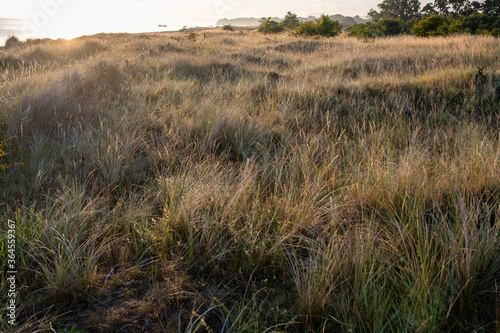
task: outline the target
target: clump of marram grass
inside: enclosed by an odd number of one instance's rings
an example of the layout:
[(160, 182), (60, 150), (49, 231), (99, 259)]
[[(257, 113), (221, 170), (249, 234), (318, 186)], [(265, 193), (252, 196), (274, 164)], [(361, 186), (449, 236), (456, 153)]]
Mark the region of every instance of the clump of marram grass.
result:
[(30, 41), (24, 42), (23, 45), (22, 55), (26, 62), (42, 64), (49, 64), (55, 62), (65, 63), (90, 57), (107, 49), (102, 43), (96, 40), (78, 41), (80, 40), (66, 41), (58, 41), (46, 40), (48, 41), (38, 43)]
[(22, 60), (16, 57), (9, 55), (5, 56), (3, 54), (0, 60), (0, 70), (15, 70), (21, 68), (23, 64)]
[[(236, 34), (216, 28), (194, 42), (185, 39), (186, 33), (97, 35), (69, 41), (30, 40), (0, 51), (4, 64), (0, 72), (0, 127), (4, 138), (13, 137), (0, 162), (10, 167), (0, 172), (1, 218), (17, 221), (19, 289), (24, 303), (18, 311), (19, 331), (77, 326), (82, 331), (136, 330), (211, 331), (479, 331), (495, 325), (496, 282), (500, 273), (499, 249), (500, 233), (500, 148), (496, 60), (500, 47), (494, 38), (461, 36), (424, 40), (412, 37), (381, 38), (370, 43), (347, 37), (309, 41), (285, 35)], [(0, 237), (0, 258), (6, 258), (5, 237)], [(6, 301), (6, 285), (0, 285), (0, 301)], [(193, 33), (201, 37), (206, 30), (196, 28)]]
[(210, 133), (206, 139), (205, 148), (206, 152), (213, 152), (220, 155), (225, 155), (228, 159), (236, 161), (244, 161), (253, 156), (261, 147), (266, 145), (268, 140), (266, 137), (268, 137), (267, 133), (261, 128), (247, 119), (237, 119), (235, 115), (231, 117), (225, 116), (218, 116), (211, 125)]
[(127, 84), (125, 76), (118, 67), (105, 61), (101, 61), (86, 68), (79, 68), (70, 72), (62, 71), (44, 79), (46, 84), (43, 88), (26, 93), (19, 106), (21, 110), (19, 122), (23, 128), (33, 131), (40, 131), (46, 134), (53, 134), (61, 130), (78, 129), (89, 124), (96, 126), (105, 114), (101, 103), (107, 103), (111, 105), (118, 103), (121, 97), (127, 94)]
[(223, 63), (216, 61), (199, 61), (199, 59), (195, 59), (194, 61), (188, 61), (184, 59), (178, 59), (174, 63), (170, 64), (170, 73), (175, 77), (179, 79), (195, 79), (206, 83), (212, 81), (235, 81), (241, 76), (242, 72), (240, 68), (228, 62)]
[(21, 291), (22, 294), (36, 293), (38, 297), (33, 297), (29, 302), (63, 302), (72, 302), (78, 298), (84, 298), (97, 292), (98, 286), (95, 277), (100, 262), (112, 239), (106, 232), (107, 227), (104, 223), (101, 200), (97, 199), (93, 200), (86, 197), (85, 188), (80, 188), (76, 183), (68, 184), (66, 180), (61, 180), (63, 190), (53, 197), (53, 201), (44, 212), (37, 212), (35, 207), (18, 210), (15, 214), (16, 227), (19, 238), (18, 244), (18, 261), (24, 263), (18, 279), (23, 283), (30, 282), (30, 287), (26, 290)]

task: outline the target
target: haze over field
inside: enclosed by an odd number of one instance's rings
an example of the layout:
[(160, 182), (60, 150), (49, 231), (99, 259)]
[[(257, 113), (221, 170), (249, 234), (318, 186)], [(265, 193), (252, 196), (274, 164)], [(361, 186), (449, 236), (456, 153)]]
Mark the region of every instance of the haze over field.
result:
[[(29, 37), (71, 38), (83, 35), (88, 35), (103, 32), (146, 32), (168, 30), (177, 30), (185, 26), (214, 26), (218, 20), (223, 18), (284, 16), (288, 10), (305, 17), (311, 15), (319, 17), (321, 13), (366, 17), (366, 13), (372, 8), (376, 8), (377, 1), (368, 0), (364, 1), (326, 0), (304, 1), (295, 0), (291, 1), (235, 0), (193, 0), (184, 2), (155, 0), (92, 0), (81, 2), (74, 0), (28, 0), (24, 1), (6, 0), (0, 0), (0, 45), (10, 35), (14, 34)], [(158, 26), (167, 24), (167, 28)]]

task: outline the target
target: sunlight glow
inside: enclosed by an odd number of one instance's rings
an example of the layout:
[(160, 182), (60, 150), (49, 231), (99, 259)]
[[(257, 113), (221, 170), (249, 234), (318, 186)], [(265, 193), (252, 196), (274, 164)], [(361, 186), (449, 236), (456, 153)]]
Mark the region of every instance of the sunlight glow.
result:
[[(271, 2), (267, 0), (193, 0), (187, 1), (157, 0), (24, 0), (0, 0), (0, 18), (11, 18), (24, 19), (31, 22), (27, 28), (31, 31), (29, 37), (69, 38), (103, 32), (146, 32), (172, 30), (177, 30), (184, 26), (213, 26), (218, 19), (225, 18), (274, 16), (283, 17), (289, 10), (301, 16), (318, 15), (322, 13), (365, 16), (370, 8), (376, 8), (378, 0), (359, 0), (355, 1), (339, 0), (313, 0), (309, 1), (299, 0), (278, 0)], [(167, 24), (167, 29), (158, 26)]]

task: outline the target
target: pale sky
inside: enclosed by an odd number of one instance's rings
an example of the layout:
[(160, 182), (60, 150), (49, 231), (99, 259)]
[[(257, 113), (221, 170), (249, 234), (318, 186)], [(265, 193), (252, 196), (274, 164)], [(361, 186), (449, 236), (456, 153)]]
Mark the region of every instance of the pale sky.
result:
[[(25, 19), (32, 23), (28, 26), (35, 31), (34, 37), (70, 38), (85, 34), (92, 34), (102, 32), (128, 32), (157, 31), (166, 30), (158, 27), (159, 24), (169, 25), (169, 30), (176, 30), (184, 26), (206, 26), (215, 25), (216, 21), (221, 18), (253, 17), (274, 16), (283, 17), (289, 10), (301, 16), (328, 14), (341, 14), (347, 16), (359, 15), (364, 18), (369, 10), (376, 7), (380, 0), (349, 1), (345, 0), (313, 0), (309, 1), (295, 0), (190, 0), (181, 1), (163, 0), (13, 0), (0, 0), (0, 18), (12, 18)], [(0, 20), (0, 31), (3, 24)]]

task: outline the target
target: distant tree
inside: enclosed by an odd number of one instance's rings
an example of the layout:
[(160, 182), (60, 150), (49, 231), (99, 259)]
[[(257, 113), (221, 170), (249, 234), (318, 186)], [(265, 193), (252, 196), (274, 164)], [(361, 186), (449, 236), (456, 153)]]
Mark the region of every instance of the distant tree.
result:
[(448, 0), (451, 7), (453, 11), (453, 13), (458, 14), (460, 14), (464, 12), (470, 5), (470, 1), (468, 0)]
[[(437, 36), (455, 33), (464, 33), (476, 35), (489, 35), (496, 36), (500, 35), (500, 0), (486, 0), (482, 1), (462, 0), (436, 0), (425, 5), (420, 13), (416, 14), (416, 10), (420, 7), (418, 0), (384, 0), (378, 6), (380, 13), (372, 9), (368, 14), (372, 19), (372, 24), (357, 25), (348, 30), (349, 35), (361, 37), (383, 35), (392, 35), (410, 32), (418, 36)], [(421, 19), (422, 15), (426, 18)]]
[(480, 2), (476, 1), (471, 1), (473, 2), (468, 2), (464, 8), (461, 12), (461, 15), (469, 15), (478, 14), (482, 12), (482, 5)]
[(444, 15), (448, 15), (450, 12), (450, 10), (448, 0), (434, 0), (434, 6), (433, 6), (436, 10)]
[(297, 15), (292, 13), (289, 11), (284, 18), (284, 19), (281, 23), (284, 28), (287, 29), (292, 30), (297, 28), (298, 27), (300, 23), (299, 19)]
[(227, 24), (229, 25), (224, 25), (222, 28), (223, 30), (228, 31), (234, 31), (234, 29), (231, 25)]
[[(476, 1), (472, 1), (471, 4), (472, 10), (477, 13), (481, 12), (483, 10), (483, 6), (480, 2)], [(500, 13), (498, 14), (499, 16), (500, 14)], [(499, 3), (500, 5), (500, 0)]]
[(482, 7), (483, 13), (487, 15), (498, 16), (500, 16), (500, 0), (485, 0)]
[(282, 31), (285, 29), (279, 23), (273, 20), (269, 17), (263, 22), (259, 25), (258, 30), (258, 31), (266, 34), (273, 33), (277, 33)]
[(372, 19), (375, 18), (374, 22), (384, 18), (398, 18), (404, 21), (407, 21), (419, 15), (420, 9), (420, 4), (419, 0), (383, 0), (383, 2), (378, 5), (380, 11), (379, 13), (372, 9), (368, 14)]
[(423, 7), (421, 12), (426, 16), (429, 16), (438, 14), (438, 11), (435, 9), (433, 4), (432, 3), (428, 3)]
[(446, 16), (452, 14), (462, 14), (466, 13), (470, 10), (471, 6), (471, 0), (434, 0), (434, 8), (442, 14)]
[(316, 33), (320, 35), (325, 36), (332, 37), (337, 35), (340, 31), (340, 25), (338, 21), (333, 20), (327, 15), (322, 14), (321, 16), (316, 23)]
[(484, 2), (465, 0), (434, 0), (433, 8), (438, 12), (446, 16), (452, 14), (469, 15), (473, 13), (483, 13), (487, 15), (500, 16), (500, 0), (485, 0)]
[(373, 9), (370, 9), (370, 10), (367, 15), (373, 22), (377, 22), (382, 18), (380, 13)]

